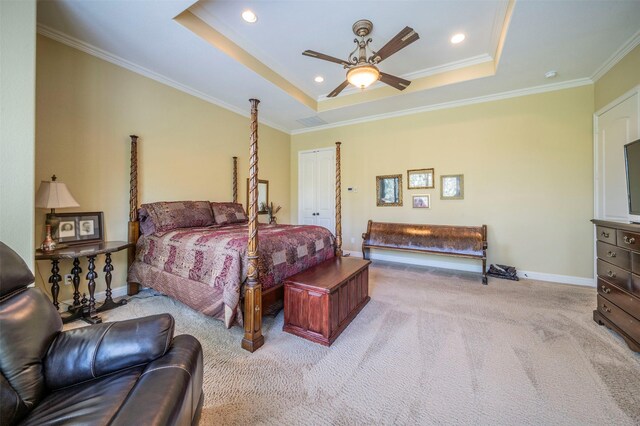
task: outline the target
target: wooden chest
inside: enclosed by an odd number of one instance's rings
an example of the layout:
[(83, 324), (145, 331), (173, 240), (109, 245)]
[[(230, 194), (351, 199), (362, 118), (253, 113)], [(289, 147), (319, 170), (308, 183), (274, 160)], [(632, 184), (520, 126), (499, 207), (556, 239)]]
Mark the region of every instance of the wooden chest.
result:
[(615, 331), (622, 336), (630, 348), (636, 351), (640, 351), (640, 225), (618, 222), (592, 220), (596, 224), (597, 252), (597, 283), (598, 293), (597, 308), (593, 313), (595, 321)]
[(329, 347), (370, 299), (368, 292), (368, 267), (371, 261), (346, 257), (337, 257), (326, 261), (287, 279), (284, 285), (285, 290), (284, 299), (284, 323), (283, 330)]

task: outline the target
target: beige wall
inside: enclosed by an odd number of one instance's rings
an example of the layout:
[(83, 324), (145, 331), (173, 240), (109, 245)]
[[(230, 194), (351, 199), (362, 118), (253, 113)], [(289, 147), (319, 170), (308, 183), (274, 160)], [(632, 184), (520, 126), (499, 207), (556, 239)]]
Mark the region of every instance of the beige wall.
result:
[[(139, 202), (188, 199), (230, 201), (232, 196), (232, 156), (239, 156), (239, 201), (244, 203), (248, 171), (249, 119), (41, 36), (37, 37), (37, 118), (36, 141), (36, 182), (47, 179), (54, 173), (63, 181), (80, 204), (80, 208), (60, 211), (103, 211), (105, 216), (105, 237), (109, 240), (127, 240), (129, 176), (129, 134), (139, 134)], [(260, 178), (270, 180), (270, 199), (284, 207), (278, 215), (281, 222), (289, 222), (289, 175), (290, 136), (261, 124), (260, 129)], [(114, 287), (125, 284), (126, 256), (122, 253), (114, 256)], [(44, 210), (36, 212), (36, 241), (43, 239)], [(49, 262), (40, 261), (38, 267), (40, 276), (46, 283), (50, 268)], [(102, 256), (98, 263), (99, 279), (97, 291), (104, 290)], [(61, 294), (61, 300), (68, 299), (71, 293), (68, 286)], [(68, 273), (70, 263), (61, 265), (61, 273)]]
[[(593, 231), (590, 222), (593, 210), (592, 139), (593, 85), (577, 88), (358, 124), (292, 136), (291, 146), (291, 193), (292, 219), (297, 220), (298, 190), (297, 183), (298, 151), (330, 146), (337, 140), (342, 141), (343, 235), (346, 250), (360, 250), (361, 233), (365, 231), (367, 220), (414, 223), (488, 225), (489, 262), (514, 265), (521, 270), (588, 278), (593, 276)], [(375, 175), (403, 174), (404, 207), (375, 207)], [(458, 201), (439, 200), (439, 175), (464, 173), (465, 199)], [(406, 171), (410, 169), (435, 167), (436, 190), (407, 190)], [(413, 194), (431, 194), (432, 209), (424, 210), (410, 207)], [(346, 187), (357, 187), (358, 193), (347, 192)]]
[(597, 111), (636, 86), (640, 84), (640, 46), (636, 46), (633, 50), (624, 57), (595, 83), (595, 111)]
[(34, 199), (33, 195), (34, 177), (35, 71), (36, 32), (36, 0), (13, 1), (1, 0), (0, 5), (0, 169), (0, 240), (14, 249), (26, 262), (33, 271), (34, 241)]

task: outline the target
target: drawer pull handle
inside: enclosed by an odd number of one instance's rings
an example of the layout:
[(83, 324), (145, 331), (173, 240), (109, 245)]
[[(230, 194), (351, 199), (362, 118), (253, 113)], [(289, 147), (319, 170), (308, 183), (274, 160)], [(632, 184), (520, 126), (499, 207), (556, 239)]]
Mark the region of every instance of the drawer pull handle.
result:
[(616, 277), (616, 273), (611, 271), (611, 270), (607, 272), (607, 275), (612, 278), (615, 278)]
[(605, 238), (609, 238), (610, 234), (608, 232), (602, 231), (601, 235)]
[(616, 252), (608, 251), (607, 256), (607, 257), (614, 258), (616, 257)]
[(600, 287), (602, 288), (603, 293), (608, 294), (611, 292), (610, 288), (609, 288), (605, 286)]
[(607, 307), (607, 306), (603, 304), (603, 310), (608, 313), (611, 313), (611, 309)]
[(626, 244), (635, 244), (635, 238), (633, 237), (629, 238), (629, 237), (625, 235), (623, 239)]

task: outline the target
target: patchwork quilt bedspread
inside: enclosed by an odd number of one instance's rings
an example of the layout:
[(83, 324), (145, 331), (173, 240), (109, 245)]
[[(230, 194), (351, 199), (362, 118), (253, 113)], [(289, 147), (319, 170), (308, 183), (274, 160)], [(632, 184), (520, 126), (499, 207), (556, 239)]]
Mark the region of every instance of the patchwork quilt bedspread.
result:
[[(237, 320), (242, 321), (241, 312), (238, 308), (241, 288), (247, 277), (247, 255), (248, 225), (244, 224), (176, 229), (163, 233), (157, 233), (140, 237), (137, 244), (135, 261), (129, 271), (129, 280), (154, 288), (154, 282), (144, 282), (145, 271), (150, 269), (181, 278), (173, 281), (185, 284), (185, 279), (205, 284), (214, 293), (223, 296), (225, 325), (229, 327)], [(334, 256), (335, 238), (326, 228), (306, 225), (273, 225), (259, 224), (259, 240), (258, 261), (259, 279), (264, 291), (283, 282), (286, 278)], [(209, 314), (202, 306), (191, 306), (197, 310)], [(172, 293), (176, 294), (187, 289), (182, 289)]]

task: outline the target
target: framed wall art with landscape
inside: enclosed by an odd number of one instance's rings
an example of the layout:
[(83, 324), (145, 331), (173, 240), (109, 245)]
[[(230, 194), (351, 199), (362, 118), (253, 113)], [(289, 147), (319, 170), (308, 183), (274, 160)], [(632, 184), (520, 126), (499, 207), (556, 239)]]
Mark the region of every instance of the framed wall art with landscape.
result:
[(464, 175), (460, 174), (455, 175), (441, 175), (441, 199), (446, 200), (460, 200), (464, 199)]
[(402, 174), (396, 175), (385, 175), (376, 177), (376, 198), (377, 206), (402, 206)]
[(434, 188), (434, 171), (433, 167), (428, 169), (423, 169), (407, 170), (408, 189), (429, 189)]

